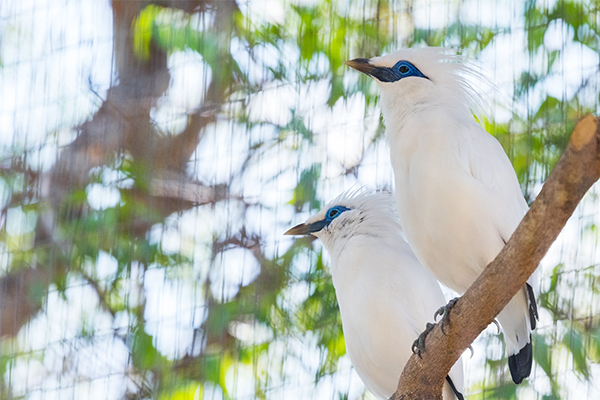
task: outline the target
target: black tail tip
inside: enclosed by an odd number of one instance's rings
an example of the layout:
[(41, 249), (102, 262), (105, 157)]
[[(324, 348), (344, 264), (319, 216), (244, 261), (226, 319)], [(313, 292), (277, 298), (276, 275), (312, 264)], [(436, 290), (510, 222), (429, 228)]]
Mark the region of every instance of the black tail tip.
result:
[(521, 349), (518, 354), (509, 356), (508, 360), (509, 368), (513, 382), (516, 384), (520, 384), (524, 378), (526, 378), (530, 375), (532, 366), (532, 346), (530, 341), (526, 346)]

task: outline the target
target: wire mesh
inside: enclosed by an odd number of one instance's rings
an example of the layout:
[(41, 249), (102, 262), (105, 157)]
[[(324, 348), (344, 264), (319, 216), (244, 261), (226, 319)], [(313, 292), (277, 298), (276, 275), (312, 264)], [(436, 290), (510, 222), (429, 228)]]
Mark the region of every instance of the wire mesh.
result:
[[(527, 199), (533, 200), (565, 146), (575, 121), (586, 112), (599, 113), (600, 7), (597, 1), (503, 1), (291, 0), (87, 1), (0, 1), (0, 399), (73, 399), (370, 398), (347, 357), (334, 290), (327, 270), (329, 261), (318, 241), (285, 239), (281, 234), (349, 187), (392, 188), (393, 179), (375, 85), (344, 67), (343, 61), (353, 57), (372, 57), (401, 47), (429, 45), (458, 48), (481, 64), (499, 90), (489, 94), (490, 109), (482, 123), (501, 142), (512, 161)], [(599, 397), (600, 328), (598, 324), (600, 264), (598, 186), (587, 195), (538, 270), (540, 321), (534, 337), (534, 369), (529, 380), (517, 388), (508, 377), (502, 339), (490, 328), (475, 343), (475, 357), (465, 360), (467, 396), (471, 399), (511, 398), (530, 399)]]

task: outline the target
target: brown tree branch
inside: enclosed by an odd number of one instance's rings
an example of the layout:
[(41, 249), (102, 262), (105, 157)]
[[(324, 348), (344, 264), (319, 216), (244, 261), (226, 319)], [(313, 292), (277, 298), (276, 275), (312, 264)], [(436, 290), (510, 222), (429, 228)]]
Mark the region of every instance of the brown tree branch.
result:
[(452, 366), (467, 348), (522, 287), (538, 265), (587, 191), (600, 177), (600, 120), (590, 114), (578, 122), (574, 129), (569, 145), (545, 183), (540, 193), (507, 244), (456, 304), (452, 310), (450, 323), (445, 336), (437, 325), (426, 339), (426, 352), (422, 354), (422, 359), (415, 355), (410, 358), (401, 375), (396, 393), (392, 398), (396, 400), (421, 399), (442, 399), (442, 390), (445, 378)]

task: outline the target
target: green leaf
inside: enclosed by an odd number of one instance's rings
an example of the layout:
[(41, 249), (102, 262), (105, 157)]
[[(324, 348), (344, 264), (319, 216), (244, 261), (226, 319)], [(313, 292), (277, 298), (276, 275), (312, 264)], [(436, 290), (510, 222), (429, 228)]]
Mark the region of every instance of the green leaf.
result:
[(315, 210), (320, 208), (320, 203), (316, 195), (317, 193), (317, 187), (318, 179), (320, 178), (321, 168), (320, 164), (316, 164), (301, 172), (300, 178), (294, 192), (294, 198), (288, 203), (293, 205), (299, 213), (303, 209), (304, 205), (308, 204), (310, 210)]
[(533, 357), (537, 365), (541, 367), (545, 374), (549, 378), (553, 395), (557, 397), (558, 389), (558, 385), (553, 370), (553, 347), (548, 345), (546, 342), (546, 338), (544, 335), (537, 333), (532, 334), (533, 353)]
[(572, 328), (563, 338), (562, 342), (572, 355), (573, 359), (573, 363), (576, 371), (583, 375), (585, 379), (589, 379), (590, 373), (586, 354), (588, 349), (585, 345), (584, 340), (580, 332)]
[(135, 56), (142, 60), (147, 61), (150, 59), (150, 46), (152, 39), (156, 16), (165, 8), (151, 4), (143, 9), (139, 16), (134, 19), (132, 29), (133, 47)]
[(144, 329), (143, 325), (138, 325), (133, 332), (133, 342), (131, 348), (132, 361), (135, 367), (141, 370), (151, 370), (159, 367), (162, 363), (166, 363), (166, 359), (158, 352), (153, 343), (153, 337), (147, 334)]

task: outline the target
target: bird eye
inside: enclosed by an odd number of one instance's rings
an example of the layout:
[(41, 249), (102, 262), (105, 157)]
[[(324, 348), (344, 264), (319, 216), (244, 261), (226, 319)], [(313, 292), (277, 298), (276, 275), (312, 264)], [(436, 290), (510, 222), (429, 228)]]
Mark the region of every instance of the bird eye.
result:
[(394, 82), (404, 78), (413, 77), (418, 77), (428, 79), (417, 67), (410, 62), (406, 60), (399, 60), (393, 67), (389, 68), (383, 68), (380, 70), (384, 72), (380, 72), (379, 76), (372, 75), (377, 79), (383, 82)]
[(349, 209), (343, 206), (334, 206), (327, 211), (325, 215), (325, 220), (330, 222), (334, 219), (336, 218), (342, 213), (348, 210), (350, 210)]

